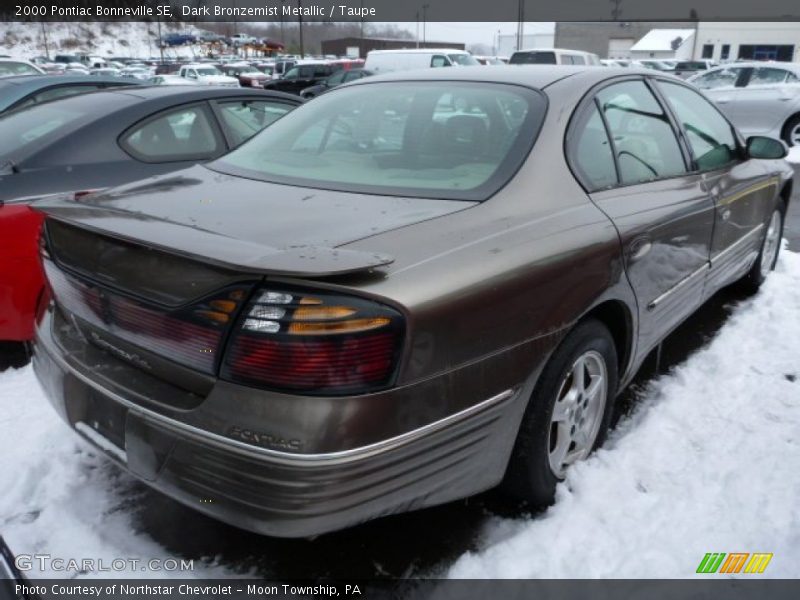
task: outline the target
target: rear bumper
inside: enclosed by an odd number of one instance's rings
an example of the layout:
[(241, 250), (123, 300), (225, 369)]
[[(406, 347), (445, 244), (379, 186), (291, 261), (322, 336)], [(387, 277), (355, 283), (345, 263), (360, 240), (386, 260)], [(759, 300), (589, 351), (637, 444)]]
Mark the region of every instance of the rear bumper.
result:
[[(54, 407), (69, 425), (145, 483), (186, 505), (235, 526), (255, 532), (280, 537), (307, 537), (347, 527), (384, 515), (418, 509), (473, 495), (497, 484), (503, 476), (524, 406), (524, 393), (507, 389), (466, 409), (394, 437), (342, 451), (311, 454), (298, 454), (255, 446), (198, 428), (184, 421), (154, 412), (99, 384), (86, 369), (65, 352), (51, 333), (48, 315), (40, 326), (33, 361), (36, 373)], [(104, 435), (103, 422), (117, 420), (118, 437)]]

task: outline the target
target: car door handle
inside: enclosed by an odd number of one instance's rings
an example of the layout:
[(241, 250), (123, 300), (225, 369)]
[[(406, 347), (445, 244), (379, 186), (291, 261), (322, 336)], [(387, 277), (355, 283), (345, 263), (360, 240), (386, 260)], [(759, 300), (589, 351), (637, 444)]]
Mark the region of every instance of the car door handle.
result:
[(719, 98), (715, 101), (719, 104), (725, 104), (730, 102), (730, 98), (724, 97), (723, 98)]

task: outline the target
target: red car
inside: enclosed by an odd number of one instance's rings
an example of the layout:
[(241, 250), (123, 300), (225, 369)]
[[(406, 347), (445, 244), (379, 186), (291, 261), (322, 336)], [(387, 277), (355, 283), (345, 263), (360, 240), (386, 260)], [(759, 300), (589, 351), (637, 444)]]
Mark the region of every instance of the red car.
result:
[(34, 211), (26, 204), (18, 203), (0, 204), (0, 276), (0, 340), (21, 342), (30, 341), (33, 337), (34, 318), (37, 305), (43, 291), (44, 278), (38, 256), (38, 246), (39, 232), (43, 218), (41, 214)]

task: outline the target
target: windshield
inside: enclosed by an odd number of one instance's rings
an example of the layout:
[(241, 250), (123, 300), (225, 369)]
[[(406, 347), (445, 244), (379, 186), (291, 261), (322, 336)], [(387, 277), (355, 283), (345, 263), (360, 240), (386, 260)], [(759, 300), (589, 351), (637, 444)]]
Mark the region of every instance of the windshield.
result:
[(57, 132), (65, 133), (73, 131), (90, 118), (85, 112), (77, 109), (65, 109), (61, 103), (50, 103), (11, 113), (0, 119), (0, 157), (17, 158), (27, 153), (28, 148), (46, 136), (53, 136)]
[(451, 82), (388, 82), (341, 88), (293, 111), (240, 147), (212, 165), (217, 170), (272, 182), (346, 191), (394, 195), (476, 200), (486, 199), (504, 184), (522, 163), (534, 141), (544, 115), (546, 102), (541, 94), (528, 89), (510, 85)]
[(448, 56), (454, 64), (457, 64), (463, 66), (472, 66), (480, 64), (474, 57), (468, 54), (454, 53), (456, 54), (449, 54)]
[(222, 72), (217, 69), (213, 67), (203, 67), (195, 69), (199, 76), (209, 76), (222, 75)]
[(0, 77), (9, 76), (38, 74), (41, 72), (32, 66), (24, 63), (0, 61)]

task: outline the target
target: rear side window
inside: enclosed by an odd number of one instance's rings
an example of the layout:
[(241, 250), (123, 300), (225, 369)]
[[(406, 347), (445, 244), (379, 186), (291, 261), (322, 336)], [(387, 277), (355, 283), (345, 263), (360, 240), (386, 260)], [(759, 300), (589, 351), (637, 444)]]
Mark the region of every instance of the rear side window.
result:
[(555, 52), (549, 51), (542, 51), (540, 52), (515, 52), (511, 57), (509, 64), (557, 64)]
[(613, 140), (622, 184), (633, 184), (680, 175), (686, 172), (684, 159), (674, 131), (667, 115), (652, 93), (642, 81), (629, 81), (611, 85), (598, 92), (597, 98), (608, 124)]
[(749, 81), (748, 85), (772, 85), (784, 83), (796, 83), (798, 80), (797, 76), (787, 70), (769, 67), (760, 67), (755, 69)]
[(737, 159), (738, 151), (736, 140), (731, 126), (721, 115), (717, 109), (700, 94), (679, 84), (659, 81), (659, 86), (684, 129), (698, 169), (702, 171), (711, 170), (722, 167)]
[(121, 141), (123, 148), (136, 158), (145, 162), (165, 162), (209, 158), (219, 153), (221, 145), (215, 134), (206, 111), (200, 106), (193, 106), (170, 111), (148, 120), (125, 133)]
[(216, 163), (213, 168), (267, 181), (327, 189), (388, 195), (479, 200), (486, 199), (509, 179), (525, 159), (535, 139), (544, 116), (546, 101), (541, 93), (514, 86), (455, 82), (386, 82), (373, 85), (345, 87), (324, 95), (292, 112)]
[(577, 124), (574, 136), (571, 141), (572, 164), (575, 169), (580, 180), (589, 191), (597, 191), (617, 184), (617, 176), (612, 149), (605, 127), (596, 104), (592, 104), (590, 109), (582, 116), (582, 120)]
[(257, 100), (241, 100), (237, 101), (223, 102), (218, 103), (221, 121), (233, 147), (239, 145), (288, 112), (292, 107), (287, 104)]

